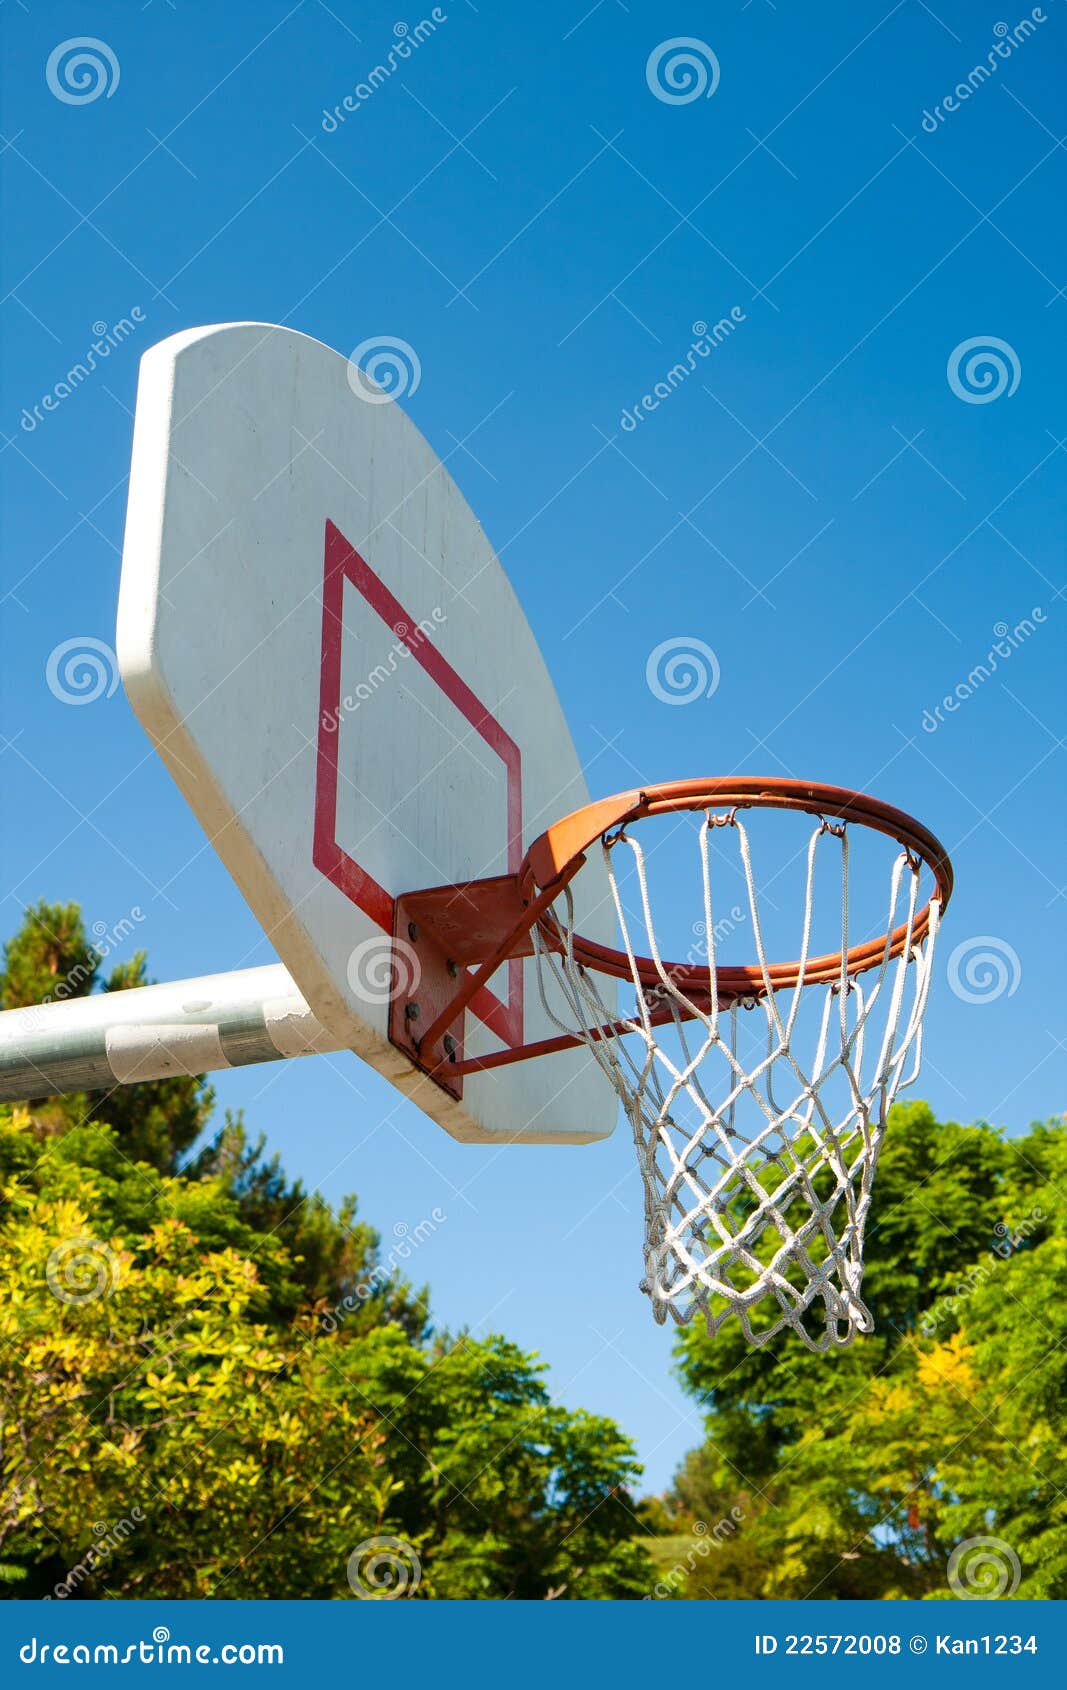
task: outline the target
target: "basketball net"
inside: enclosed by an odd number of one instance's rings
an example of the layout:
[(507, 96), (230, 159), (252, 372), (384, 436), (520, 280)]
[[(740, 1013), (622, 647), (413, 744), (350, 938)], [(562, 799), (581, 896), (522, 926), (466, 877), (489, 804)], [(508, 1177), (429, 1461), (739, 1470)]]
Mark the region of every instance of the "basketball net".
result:
[[(939, 903), (931, 903), (929, 925), (915, 938), (921, 863), (905, 848), (892, 860), (884, 953), (850, 977), (844, 959), (850, 945), (848, 825), (820, 819), (808, 839), (801, 941), (796, 982), (784, 987), (766, 957), (747, 829), (735, 814), (703, 813), (698, 827), (708, 990), (693, 991), (693, 968), (686, 967), (687, 994), (659, 955), (643, 848), (623, 827), (600, 842), (636, 1000), (619, 1038), (596, 1033), (619, 1014), (601, 994), (598, 974), (575, 957), (575, 912), (568, 887), (533, 935), (544, 1009), (561, 1029), (579, 1035), (616, 1090), (631, 1123), (644, 1189), (644, 1290), (658, 1322), (686, 1324), (700, 1313), (712, 1335), (735, 1314), (748, 1341), (760, 1346), (788, 1327), (814, 1352), (847, 1345), (874, 1325), (861, 1296), (864, 1232), (889, 1108), (919, 1072), (923, 1015), (930, 985)], [(740, 857), (756, 954), (751, 996), (723, 1001), (717, 988), (716, 927), (709, 848), (713, 828), (733, 829)], [(834, 978), (826, 979), (826, 958), (809, 957), (817, 857), (828, 850), (839, 852), (842, 963)], [(643, 911), (639, 923), (625, 913), (615, 858), (630, 853)], [(645, 951), (655, 964), (656, 983), (642, 978), (635, 961)], [(899, 955), (891, 955), (890, 933), (905, 928)]]

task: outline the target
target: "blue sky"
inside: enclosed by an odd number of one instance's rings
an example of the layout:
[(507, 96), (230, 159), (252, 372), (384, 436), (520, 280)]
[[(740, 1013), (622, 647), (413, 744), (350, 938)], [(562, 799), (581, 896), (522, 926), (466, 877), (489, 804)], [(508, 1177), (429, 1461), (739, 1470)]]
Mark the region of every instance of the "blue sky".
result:
[[(868, 789), (926, 819), (953, 852), (959, 885), (939, 957), (921, 1094), (943, 1115), (1019, 1128), (1063, 1109), (1065, 1054), (1056, 999), (1065, 938), (1063, 683), (1065, 152), (1058, 142), (1066, 18), (1054, 0), (1015, 46), (1019, 17), (948, 0), (810, 7), (756, 0), (713, 7), (446, 4), (424, 42), (341, 124), (322, 123), (424, 11), (315, 1), (41, 5), (5, 6), (4, 538), (3, 542), (4, 926), (35, 898), (76, 899), (108, 930), (130, 914), (160, 980), (271, 960), (253, 920), (136, 726), (120, 690), (75, 709), (48, 689), (48, 657), (65, 640), (112, 642), (137, 356), (152, 342), (188, 325), (247, 318), (287, 323), (344, 351), (375, 335), (409, 342), (422, 373), (405, 406), (451, 467), (498, 549), (554, 673), (594, 793), (692, 773), (779, 772)], [(670, 1375), (670, 1341), (638, 1294), (640, 1198), (626, 1134), (587, 1150), (498, 1150), (455, 1145), (407, 1106), (369, 1136), (395, 1095), (351, 1057), (228, 1074), (217, 1087), (301, 1176), (333, 1198), (352, 1188), (387, 1241), (439, 1208), (448, 1216), (414, 1261), (444, 1325), (498, 1328), (543, 1354), (560, 1397), (616, 1416), (635, 1435), (657, 1489), (700, 1429)], [(714, 695), (674, 708), (646, 685), (649, 651), (674, 637), (711, 646), (721, 671)], [(83, 35), (105, 43), (104, 92), (76, 104), (56, 96), (45, 70), (56, 46)], [(692, 377), (632, 430), (620, 420), (688, 351), (696, 331), (736, 310), (734, 328)], [(697, 39), (711, 96), (665, 101), (649, 57), (678, 37)], [(97, 336), (135, 311), (144, 321), (70, 397), (33, 413)], [(967, 683), (999, 635), (1031, 621), (988, 677)], [(999, 964), (968, 984), (966, 960), (982, 951)], [(994, 359), (967, 378), (967, 342)], [(952, 95), (976, 65), (994, 64), (959, 100)]]

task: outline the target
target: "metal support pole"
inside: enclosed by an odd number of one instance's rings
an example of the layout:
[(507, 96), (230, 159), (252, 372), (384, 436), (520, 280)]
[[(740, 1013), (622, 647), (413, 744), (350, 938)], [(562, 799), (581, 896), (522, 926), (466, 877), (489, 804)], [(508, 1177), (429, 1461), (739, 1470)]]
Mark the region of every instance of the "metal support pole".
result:
[(345, 1048), (318, 1022), (284, 966), (278, 964), (0, 1012), (0, 1102), (31, 1099), (255, 1064)]

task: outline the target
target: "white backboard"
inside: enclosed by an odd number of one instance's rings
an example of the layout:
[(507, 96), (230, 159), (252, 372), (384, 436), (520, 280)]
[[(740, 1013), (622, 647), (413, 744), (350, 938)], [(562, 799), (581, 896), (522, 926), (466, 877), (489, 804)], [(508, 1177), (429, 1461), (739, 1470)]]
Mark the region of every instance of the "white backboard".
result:
[[(141, 361), (117, 635), (120, 669), (134, 710), (286, 966), (321, 1022), (457, 1138), (474, 1141), (580, 1142), (608, 1135), (617, 1116), (615, 1096), (584, 1051), (567, 1052), (466, 1077), (459, 1102), (417, 1071), (387, 1037), (393, 899), (403, 892), (516, 871), (529, 842), (554, 820), (587, 801), (587, 791), (556, 693), (516, 597), (482, 529), (444, 466), (400, 408), (342, 356), (306, 336), (272, 325), (234, 324), (186, 331), (153, 347)], [(508, 962), (467, 1014), (467, 1056), (551, 1036), (558, 1031), (539, 1002), (533, 961)], [(613, 928), (591, 864), (574, 885), (587, 932), (611, 943)]]

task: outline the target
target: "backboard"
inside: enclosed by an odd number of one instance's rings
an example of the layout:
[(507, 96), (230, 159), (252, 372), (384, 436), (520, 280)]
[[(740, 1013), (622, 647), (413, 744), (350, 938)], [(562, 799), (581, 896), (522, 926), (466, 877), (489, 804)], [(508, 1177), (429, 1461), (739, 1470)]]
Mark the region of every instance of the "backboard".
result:
[[(395, 899), (405, 892), (516, 872), (531, 838), (589, 798), (561, 706), (524, 614), (483, 531), (444, 465), (398, 406), (341, 355), (292, 330), (260, 323), (190, 329), (151, 348), (141, 363), (118, 619), (117, 652), (131, 706), (319, 1021), (457, 1138), (470, 1141), (584, 1142), (611, 1133), (617, 1102), (584, 1048), (469, 1076), (456, 1099), (417, 1070), (388, 1037)], [(466, 1015), (466, 1051), (475, 1056), (558, 1032), (540, 999), (532, 960), (512, 957), (475, 999)], [(609, 943), (614, 926), (594, 864), (574, 890), (583, 930)]]

